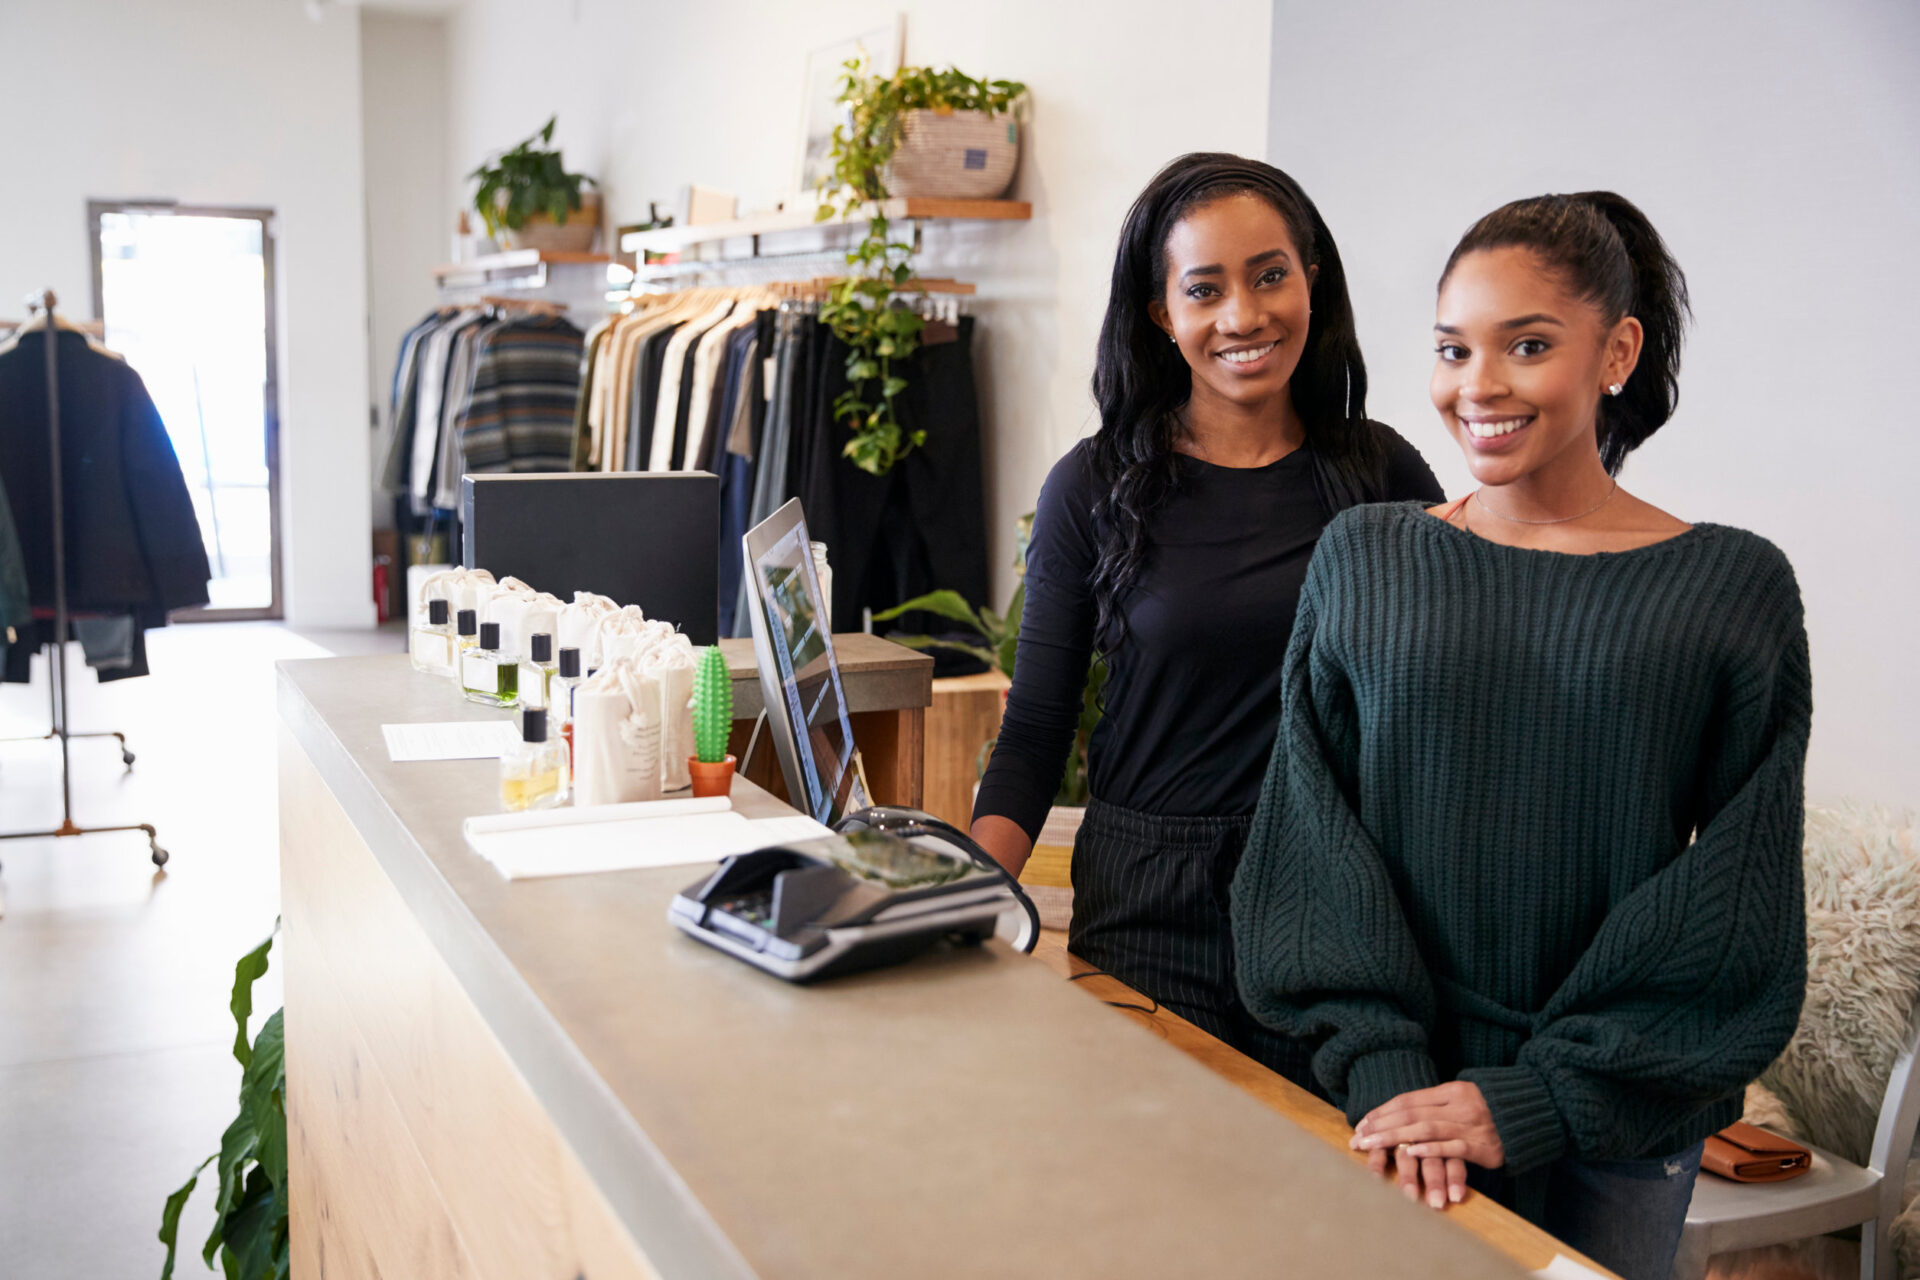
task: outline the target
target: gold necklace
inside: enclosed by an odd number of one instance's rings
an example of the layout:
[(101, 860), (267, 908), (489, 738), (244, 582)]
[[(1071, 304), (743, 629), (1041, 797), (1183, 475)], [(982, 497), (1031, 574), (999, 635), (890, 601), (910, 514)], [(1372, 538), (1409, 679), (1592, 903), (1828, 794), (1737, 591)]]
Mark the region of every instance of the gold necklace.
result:
[[(1481, 508), (1497, 518), (1511, 522), (1529, 525), (1553, 525), (1571, 522), (1590, 516), (1606, 505), (1619, 490), (1617, 478), (1615, 478), (1608, 494), (1598, 503), (1588, 510), (1573, 516), (1542, 520), (1532, 520), (1506, 515), (1495, 510), (1485, 503), (1481, 495), (1483, 490), (1477, 489), (1471, 497)], [(1463, 526), (1465, 520), (1463, 507)]]

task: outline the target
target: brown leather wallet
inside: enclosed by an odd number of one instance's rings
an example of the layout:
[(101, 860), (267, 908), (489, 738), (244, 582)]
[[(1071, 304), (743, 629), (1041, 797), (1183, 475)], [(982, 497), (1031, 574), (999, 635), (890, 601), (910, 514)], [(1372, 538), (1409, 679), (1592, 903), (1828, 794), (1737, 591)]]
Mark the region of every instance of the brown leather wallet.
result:
[(1702, 1169), (1728, 1179), (1745, 1183), (1761, 1183), (1785, 1181), (1809, 1172), (1812, 1156), (1808, 1149), (1747, 1122), (1737, 1122), (1706, 1139), (1701, 1162)]

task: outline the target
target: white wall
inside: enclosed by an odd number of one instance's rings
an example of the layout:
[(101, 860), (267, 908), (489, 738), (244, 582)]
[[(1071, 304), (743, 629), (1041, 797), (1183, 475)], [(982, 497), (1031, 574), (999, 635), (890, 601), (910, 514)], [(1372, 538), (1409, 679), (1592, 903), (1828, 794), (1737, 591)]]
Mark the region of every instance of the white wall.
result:
[(1920, 509), (1913, 492), (1920, 465), (1920, 306), (1920, 9), (1902, 0), (1790, 0), (1760, 7), (1735, 0), (1627, 0), (1587, 7), (1486, 0), (1465, 9), (1410, 0), (1274, 5), (1270, 157), (1312, 193), (1342, 248), (1373, 382), (1371, 409), (1420, 445), (1452, 494), (1470, 483), (1427, 398), (1434, 282), (1454, 241), (1477, 216), (1508, 200), (1549, 191), (1614, 188), (1643, 206), (1688, 274), (1696, 310), (1676, 418), (1630, 460), (1622, 478), (1635, 492), (1683, 517), (1746, 526), (1776, 541), (1794, 561), (1808, 609), (1816, 704), (1808, 789), (1817, 801), (1848, 795), (1891, 804), (1920, 804)]
[(276, 209), (283, 554), (286, 611), (290, 621), (317, 626), (367, 625), (372, 621), (368, 565), (366, 304), (360, 144), (358, 14), (333, 5), (316, 24), (291, 0), (170, 0), (164, 5), (129, 5), (90, 0), (45, 4), (0, 2), (0, 47), (5, 48), (11, 121), (0, 133), (0, 168), (8, 175), (0, 220), (0, 314), (16, 315), (25, 292), (52, 286), (75, 317), (92, 314), (86, 203), (89, 198), (173, 198), (185, 203), (263, 206)]
[[(360, 18), (361, 93), (367, 237), (368, 348), (372, 399), (383, 429), (375, 444), (384, 440), (391, 376), (401, 336), (439, 299), (431, 268), (450, 260), (456, 203), (448, 193), (446, 23), (442, 18), (367, 10)], [(374, 493), (373, 516), (376, 527), (391, 527), (391, 499)]]
[(1031, 507), (1050, 464), (1096, 422), (1088, 386), (1118, 228), (1130, 202), (1160, 164), (1189, 149), (1220, 149), (1258, 156), (1264, 148), (1269, 5), (1259, 0), (1221, 0), (1174, 9), (1148, 0), (821, 2), (800, 5), (724, 0), (699, 5), (579, 0), (567, 7), (528, 0), (471, 0), (451, 18), (451, 174), (468, 172), (486, 152), (515, 142), (556, 112), (569, 167), (601, 177), (616, 221), (639, 221), (649, 198), (670, 202), (680, 185), (696, 182), (738, 194), (744, 207), (767, 207), (787, 193), (795, 166), (801, 88), (807, 52), (906, 13), (906, 60), (1027, 82), (1034, 100), (1014, 197), (1035, 202), (1034, 221), (929, 238), (941, 270), (979, 284), (977, 365), (986, 422), (991, 556), (1000, 597), (1011, 590), (1012, 522)]

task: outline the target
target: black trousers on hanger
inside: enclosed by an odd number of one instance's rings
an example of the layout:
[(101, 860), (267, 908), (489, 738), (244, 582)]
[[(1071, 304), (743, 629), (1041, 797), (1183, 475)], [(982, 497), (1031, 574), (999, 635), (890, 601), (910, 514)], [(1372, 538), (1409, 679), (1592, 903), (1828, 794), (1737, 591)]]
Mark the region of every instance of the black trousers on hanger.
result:
[[(976, 607), (987, 603), (989, 585), (980, 427), (971, 353), (974, 321), (966, 316), (953, 340), (925, 345), (906, 363), (908, 386), (894, 402), (902, 427), (907, 432), (924, 429), (927, 440), (882, 477), (863, 472), (842, 455), (849, 428), (833, 419), (831, 403), (847, 387), (844, 368), (848, 348), (815, 324), (814, 390), (801, 409), (807, 426), (794, 443), (804, 454), (797, 492), (801, 495), (814, 538), (827, 542), (833, 569), (833, 611), (836, 630), (858, 629), (862, 608), (881, 610), (937, 588), (954, 589)], [(885, 629), (917, 632), (946, 630), (952, 624), (924, 615), (907, 615)]]

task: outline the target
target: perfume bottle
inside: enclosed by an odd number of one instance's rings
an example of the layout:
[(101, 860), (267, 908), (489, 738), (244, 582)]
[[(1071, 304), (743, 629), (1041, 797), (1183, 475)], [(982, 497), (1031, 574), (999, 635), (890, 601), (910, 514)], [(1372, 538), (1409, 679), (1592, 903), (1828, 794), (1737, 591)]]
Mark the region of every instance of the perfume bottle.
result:
[(518, 676), (520, 704), (525, 707), (551, 708), (554, 682), (557, 671), (553, 658), (553, 637), (547, 633), (535, 633), (529, 639), (529, 655), (527, 660), (521, 663)]
[(527, 707), (523, 711), (523, 740), (503, 754), (500, 761), (500, 789), (503, 809), (514, 811), (551, 807), (564, 802), (568, 792), (567, 750), (562, 743), (547, 741), (548, 713), (546, 708)]
[(414, 670), (433, 675), (450, 676), (454, 673), (454, 651), (455, 637), (449, 619), (449, 604), (445, 598), (432, 598), (427, 603), (427, 621), (412, 627), (410, 634), (410, 659)]
[(469, 609), (457, 610), (456, 618), (455, 635), (453, 640), (451, 669), (448, 674), (458, 688), (462, 684), (462, 666), (465, 655), (475, 649), (478, 643), (477, 611)]
[(464, 695), (470, 701), (493, 706), (512, 707), (517, 701), (518, 663), (502, 655), (499, 650), (501, 625), (496, 622), (486, 622), (479, 625), (479, 641), (476, 646), (463, 652), (460, 659), (460, 680)]
[(566, 747), (569, 769), (572, 763), (574, 710), (574, 692), (583, 681), (581, 674), (580, 652), (578, 648), (569, 647), (559, 650), (557, 672), (552, 680), (550, 704), (560, 718), (560, 737)]

